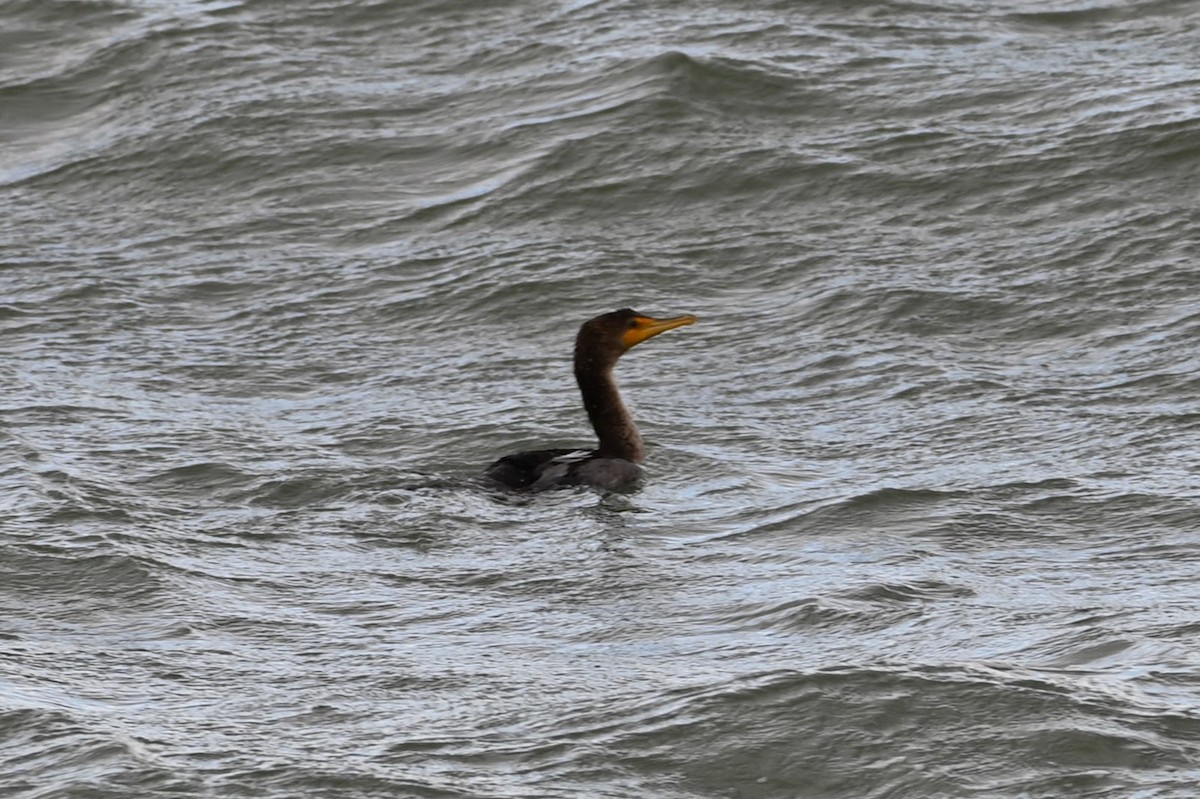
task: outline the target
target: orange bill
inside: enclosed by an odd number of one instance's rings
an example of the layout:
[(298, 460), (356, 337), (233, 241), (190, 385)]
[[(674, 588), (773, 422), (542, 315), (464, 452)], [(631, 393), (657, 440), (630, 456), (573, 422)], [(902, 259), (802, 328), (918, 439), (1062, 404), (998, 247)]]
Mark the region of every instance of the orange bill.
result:
[(689, 314), (668, 318), (655, 318), (647, 316), (636, 316), (628, 330), (624, 333), (623, 341), (627, 349), (662, 332), (679, 327), (693, 324), (698, 320), (695, 316)]

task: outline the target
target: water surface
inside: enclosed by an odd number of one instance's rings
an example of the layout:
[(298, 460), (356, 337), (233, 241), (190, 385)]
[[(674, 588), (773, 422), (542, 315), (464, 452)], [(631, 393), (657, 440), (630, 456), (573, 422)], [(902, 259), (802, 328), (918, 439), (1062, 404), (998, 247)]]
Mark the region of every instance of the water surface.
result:
[[(1200, 778), (1198, 496), (1196, 180), (1200, 166), (1196, 9), (1185, 1), (1078, 2), (661, 3), (17, 1), (6, 5), (0, 41), (0, 378), (0, 783), (12, 797), (766, 797), (1191, 797)], [(503, 452), (590, 441), (569, 369), (572, 338), (582, 320), (622, 306), (701, 318), (628, 354), (617, 371), (650, 447), (648, 484), (636, 494), (497, 495), (473, 479)]]

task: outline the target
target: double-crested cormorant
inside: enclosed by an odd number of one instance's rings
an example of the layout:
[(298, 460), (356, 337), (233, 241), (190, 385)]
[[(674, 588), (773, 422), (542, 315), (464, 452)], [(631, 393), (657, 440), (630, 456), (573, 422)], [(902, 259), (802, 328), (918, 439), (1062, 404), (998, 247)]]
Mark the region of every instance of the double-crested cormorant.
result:
[(598, 438), (598, 447), (594, 450), (549, 449), (523, 452), (501, 458), (486, 469), (486, 477), (506, 487), (538, 491), (558, 486), (587, 485), (610, 491), (629, 489), (640, 480), (645, 452), (642, 439), (630, 413), (622, 401), (612, 370), (620, 356), (637, 344), (667, 330), (694, 323), (697, 319), (691, 315), (659, 319), (626, 308), (595, 317), (582, 326), (576, 339), (574, 358), (574, 371), (588, 416)]

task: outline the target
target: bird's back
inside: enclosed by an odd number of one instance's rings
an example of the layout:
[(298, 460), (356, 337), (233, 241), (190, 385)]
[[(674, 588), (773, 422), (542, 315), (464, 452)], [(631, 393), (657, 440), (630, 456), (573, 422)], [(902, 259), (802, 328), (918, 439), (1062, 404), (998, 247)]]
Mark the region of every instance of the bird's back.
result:
[(644, 470), (636, 464), (620, 458), (599, 457), (596, 452), (587, 450), (548, 449), (522, 452), (500, 458), (485, 471), (485, 477), (505, 487), (517, 490), (540, 491), (557, 487), (587, 485), (604, 490), (619, 491), (635, 487), (640, 481)]

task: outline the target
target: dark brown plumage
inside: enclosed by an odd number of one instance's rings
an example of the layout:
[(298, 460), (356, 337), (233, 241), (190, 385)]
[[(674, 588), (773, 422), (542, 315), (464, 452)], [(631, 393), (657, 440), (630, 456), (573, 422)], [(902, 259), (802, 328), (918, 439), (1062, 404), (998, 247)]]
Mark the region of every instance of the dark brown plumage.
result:
[(626, 308), (592, 318), (582, 326), (576, 339), (574, 359), (574, 371), (586, 411), (597, 436), (598, 446), (593, 450), (550, 449), (523, 452), (503, 457), (487, 468), (485, 477), (507, 488), (538, 491), (557, 486), (589, 485), (606, 490), (623, 490), (635, 486), (640, 479), (645, 452), (640, 434), (620, 395), (613, 373), (617, 360), (633, 346), (664, 331), (694, 323), (697, 319), (690, 315), (659, 319)]

